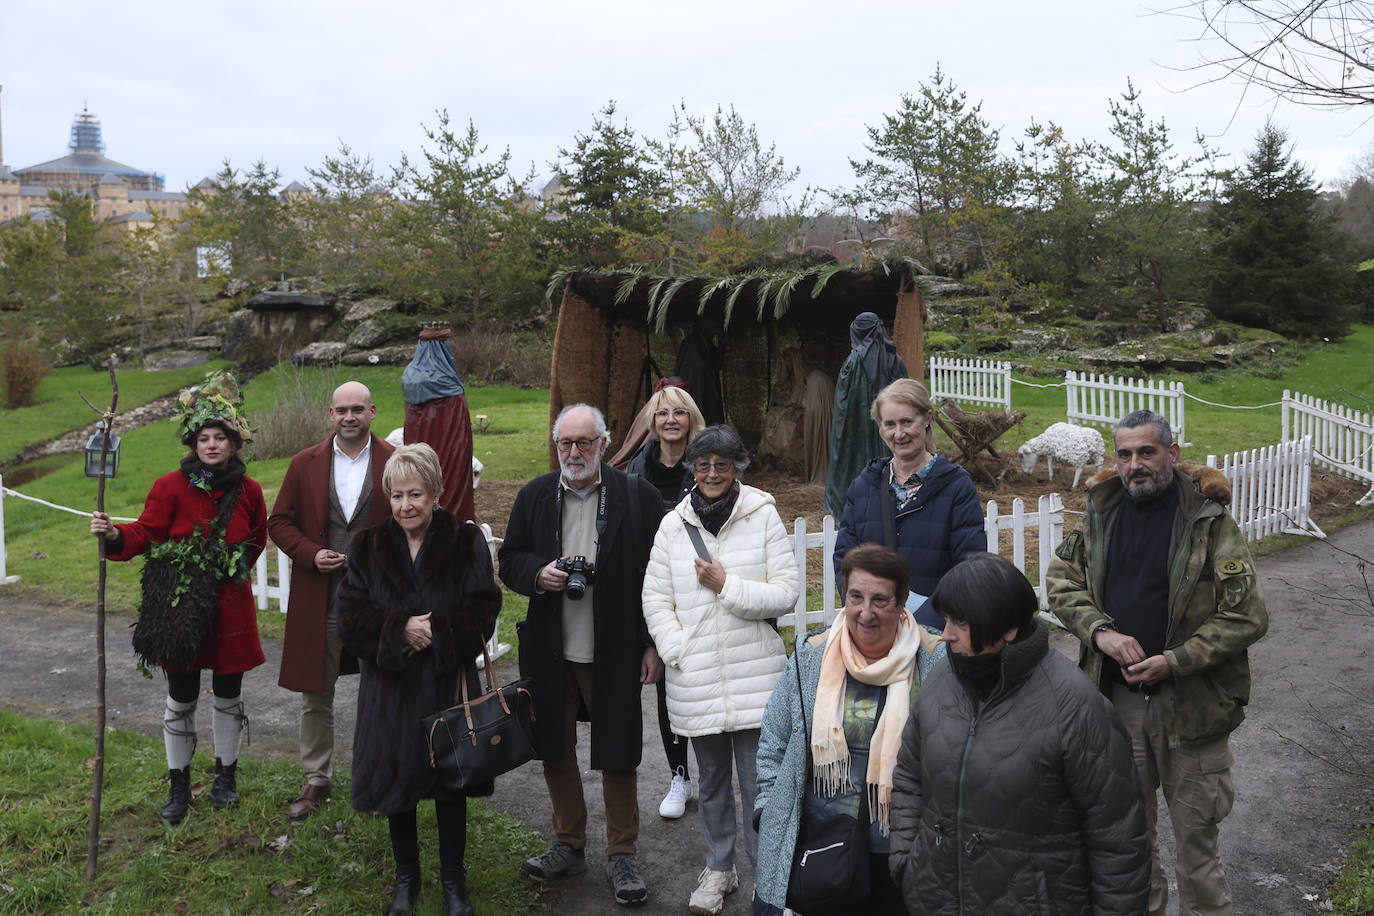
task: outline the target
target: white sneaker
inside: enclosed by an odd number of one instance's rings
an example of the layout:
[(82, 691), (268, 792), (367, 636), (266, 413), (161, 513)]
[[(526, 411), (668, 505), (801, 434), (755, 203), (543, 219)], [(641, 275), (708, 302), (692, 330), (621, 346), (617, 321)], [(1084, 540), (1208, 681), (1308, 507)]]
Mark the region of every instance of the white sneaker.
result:
[(666, 819), (678, 819), (685, 813), (686, 806), (693, 794), (693, 783), (679, 774), (674, 774), (668, 791), (661, 803), (659, 809), (660, 816)]
[(699, 916), (715, 916), (724, 909), (724, 897), (735, 891), (740, 886), (736, 870), (733, 866), (727, 871), (716, 871), (709, 868), (702, 869), (698, 885), (691, 895), (689, 903), (690, 912)]

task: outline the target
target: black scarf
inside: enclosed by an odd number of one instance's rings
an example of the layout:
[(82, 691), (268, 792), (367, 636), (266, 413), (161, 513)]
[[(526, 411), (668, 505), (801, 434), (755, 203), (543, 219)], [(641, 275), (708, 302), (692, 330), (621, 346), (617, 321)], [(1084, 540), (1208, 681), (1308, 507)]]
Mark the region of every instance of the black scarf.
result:
[(697, 515), (705, 529), (716, 536), (730, 516), (740, 493), (740, 484), (737, 479), (725, 494), (713, 503), (707, 501), (699, 488), (694, 488), (689, 494), (692, 508)]
[(950, 651), (948, 654), (949, 663), (953, 671), (979, 700), (986, 698), (996, 686), (1001, 677), (1002, 649), (995, 652), (976, 655), (964, 655)]
[(237, 487), (246, 475), (246, 466), (237, 454), (231, 456), (224, 465), (216, 467), (206, 466), (193, 452), (181, 460), (180, 471), (187, 476), (190, 486), (209, 491), (229, 492)]

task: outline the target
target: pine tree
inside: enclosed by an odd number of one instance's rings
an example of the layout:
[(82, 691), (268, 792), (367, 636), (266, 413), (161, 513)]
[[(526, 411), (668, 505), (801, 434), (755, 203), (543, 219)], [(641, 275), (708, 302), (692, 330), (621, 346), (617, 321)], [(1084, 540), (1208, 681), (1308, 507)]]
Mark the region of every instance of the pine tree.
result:
[(1241, 170), (1227, 176), (1221, 200), (1209, 213), (1210, 261), (1209, 307), (1220, 317), (1251, 326), (1268, 328), (1290, 336), (1338, 336), (1347, 333), (1352, 314), (1350, 301), (1351, 265), (1346, 238), (1335, 230), (1333, 217), (1323, 215), (1318, 205), (1319, 189), (1308, 170), (1292, 160), (1287, 132), (1269, 123), (1258, 134), (1256, 147)]

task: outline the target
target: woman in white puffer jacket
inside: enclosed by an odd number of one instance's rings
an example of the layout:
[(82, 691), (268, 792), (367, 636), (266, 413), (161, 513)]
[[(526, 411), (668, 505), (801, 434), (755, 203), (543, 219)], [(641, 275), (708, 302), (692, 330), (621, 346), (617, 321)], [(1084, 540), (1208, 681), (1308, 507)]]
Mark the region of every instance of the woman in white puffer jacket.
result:
[[(689, 902), (690, 912), (711, 916), (723, 909), (724, 897), (739, 886), (735, 865), (735, 813), (731, 765), (745, 815), (745, 848), (752, 864), (757, 858), (757, 834), (751, 824), (756, 789), (755, 760), (764, 709), (786, 661), (786, 650), (771, 621), (793, 608), (800, 587), (791, 542), (770, 494), (739, 483), (749, 457), (738, 434), (728, 426), (711, 426), (691, 441), (683, 459), (695, 477), (695, 486), (663, 520), (656, 535), (643, 585), (642, 604), (646, 623), (665, 666), (668, 711), (674, 733), (691, 737), (698, 763), (699, 806), (708, 860)], [(709, 561), (702, 558), (690, 534), (696, 530)]]

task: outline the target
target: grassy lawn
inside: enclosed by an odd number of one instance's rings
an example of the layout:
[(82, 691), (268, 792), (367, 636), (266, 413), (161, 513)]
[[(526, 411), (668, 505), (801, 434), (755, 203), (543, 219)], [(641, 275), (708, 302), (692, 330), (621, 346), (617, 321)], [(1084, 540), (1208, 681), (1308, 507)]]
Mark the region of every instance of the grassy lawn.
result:
[[(88, 425), (98, 418), (77, 394), (81, 390), (98, 408), (105, 409), (109, 406), (110, 388), (107, 370), (94, 371), (85, 366), (53, 369), (38, 387), (36, 405), (14, 410), (0, 409), (0, 463), (20, 454), (26, 449)], [(203, 365), (191, 368), (151, 372), (130, 368), (116, 371), (120, 389), (118, 410), (122, 412), (135, 408), (201, 379), (207, 371), (230, 365), (222, 360), (212, 360)]]
[[(12, 497), (3, 505), (8, 574), (21, 576), (21, 582), (64, 601), (93, 603), (97, 576), (96, 552), (87, 517), (65, 513)], [(491, 479), (524, 480), (545, 470), (548, 393), (498, 387), (467, 389), (470, 412), (488, 416), (489, 429), (475, 438), (475, 451), (486, 466), (484, 474)], [(120, 475), (106, 484), (106, 508), (113, 516), (138, 517), (152, 479), (175, 468), (183, 452), (176, 439), (173, 419), (127, 432), (122, 441)], [(95, 504), (95, 482), (85, 477), (79, 454), (43, 459), (52, 472), (21, 487), (24, 494), (88, 512)], [(367, 367), (356, 375), (373, 389), (378, 408), (374, 429), (383, 435), (404, 422), (399, 367)], [(108, 563), (107, 604), (112, 610), (130, 612), (137, 602), (139, 563)], [(251, 461), (249, 473), (262, 487), (270, 510), (290, 460)], [(278, 383), (272, 372), (257, 377), (244, 389), (248, 409), (271, 402)], [(508, 594), (507, 611), (502, 614), (502, 640), (514, 640), (514, 621), (523, 618), (523, 608), (512, 610), (522, 599)], [(261, 614), (263, 637), (281, 638), (284, 618), (274, 611)], [(108, 378), (103, 389), (87, 385), (88, 398), (108, 397)], [(9, 442), (0, 438), (0, 452)]]
[[(1359, 325), (1351, 335), (1341, 341), (1307, 346), (1302, 352), (1300, 361), (1271, 376), (1240, 372), (1178, 373), (1149, 376), (1156, 379), (1183, 382), (1188, 395), (1232, 407), (1251, 407), (1279, 402), (1285, 389), (1340, 403), (1359, 411), (1374, 412), (1374, 326)], [(1275, 406), (1254, 410), (1238, 410), (1204, 404), (1189, 398), (1185, 410), (1186, 432), (1191, 446), (1182, 450), (1184, 459), (1202, 461), (1208, 456), (1257, 448), (1276, 443), (1281, 435), (1281, 407)], [(1066, 416), (1066, 396), (1061, 372), (1045, 375), (1013, 374), (1012, 408), (1027, 411), (1026, 420), (1001, 440), (1009, 445), (1018, 445)], [(1105, 374), (1116, 376), (1126, 374), (1114, 371)]]
[(1354, 841), (1349, 849), (1340, 875), (1329, 890), (1332, 912), (1349, 916), (1365, 916), (1374, 911), (1374, 816), (1365, 829), (1364, 836)]
[[(241, 806), (216, 812), (204, 795), (193, 804), (189, 818), (177, 827), (166, 826), (156, 817), (166, 793), (163, 744), (126, 729), (107, 733), (98, 873), (91, 883), (84, 876), (92, 781), (93, 728), (26, 718), (0, 710), (0, 913), (283, 913), (374, 914), (390, 901), (392, 866), (387, 824), (349, 808), (347, 774), (336, 775), (335, 794), (324, 813), (298, 825), (285, 820), (280, 805), (299, 788), (299, 765), (243, 758), (240, 765)], [(468, 803), (468, 871), (475, 907), (484, 914), (524, 914), (540, 912), (535, 889), (516, 873), (519, 861), (543, 849), (542, 838), (475, 799)], [(437, 832), (432, 804), (419, 805), (421, 856), (425, 886), (418, 913), (439, 913)], [(198, 752), (193, 763), (193, 781), (210, 782), (214, 759)]]

